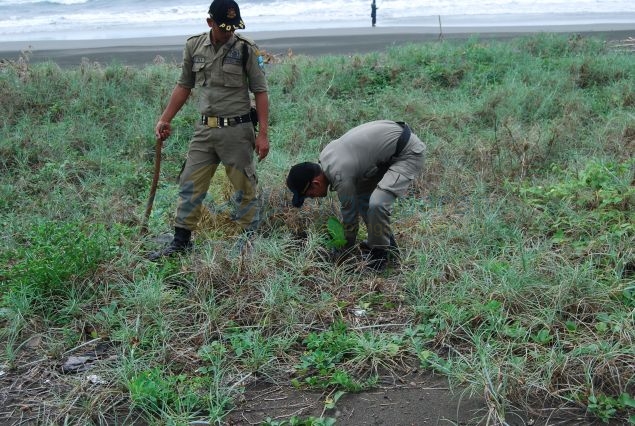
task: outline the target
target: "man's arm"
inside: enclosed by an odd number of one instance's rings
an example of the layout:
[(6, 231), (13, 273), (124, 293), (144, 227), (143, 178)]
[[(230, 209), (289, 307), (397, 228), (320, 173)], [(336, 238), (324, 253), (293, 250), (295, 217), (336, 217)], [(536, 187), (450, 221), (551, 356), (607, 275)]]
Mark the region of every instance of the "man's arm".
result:
[(169, 137), (171, 133), (171, 122), (174, 117), (186, 102), (192, 90), (181, 85), (177, 84), (173, 90), (169, 102), (158, 121), (155, 128), (155, 137), (163, 141)]
[(258, 132), (255, 143), (255, 149), (257, 156), (258, 154), (259, 161), (265, 158), (268, 154), (269, 150), (268, 127), (269, 104), (267, 92), (260, 92), (258, 93), (254, 93), (255, 100), (258, 117)]
[(359, 228), (359, 208), (355, 189), (353, 183), (348, 181), (342, 183), (337, 189), (338, 196), (341, 206), (341, 212), (345, 236), (347, 243), (345, 250), (351, 247), (355, 244)]

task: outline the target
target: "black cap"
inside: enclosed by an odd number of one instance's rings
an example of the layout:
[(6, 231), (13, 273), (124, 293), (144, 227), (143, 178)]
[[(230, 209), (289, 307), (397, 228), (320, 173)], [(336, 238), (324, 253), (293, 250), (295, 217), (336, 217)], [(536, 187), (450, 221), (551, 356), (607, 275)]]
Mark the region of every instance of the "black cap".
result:
[(293, 195), (292, 205), (298, 208), (302, 206), (306, 197), (305, 194), (309, 187), (312, 180), (321, 173), (321, 168), (318, 163), (304, 162), (295, 165), (290, 169), (286, 183), (288, 188), (292, 191)]
[(232, 0), (214, 0), (211, 4), (208, 12), (210, 16), (220, 28), (226, 31), (233, 31), (237, 29), (244, 29), (245, 25), (241, 18), (238, 4)]

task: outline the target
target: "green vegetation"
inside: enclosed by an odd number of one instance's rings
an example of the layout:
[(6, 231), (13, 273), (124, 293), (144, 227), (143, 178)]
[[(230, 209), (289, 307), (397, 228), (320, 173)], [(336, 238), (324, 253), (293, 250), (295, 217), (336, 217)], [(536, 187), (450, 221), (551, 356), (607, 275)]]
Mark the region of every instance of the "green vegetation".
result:
[[(272, 148), (268, 158), (258, 165), (264, 209), (261, 229), (244, 256), (232, 252), (237, 237), (223, 202), (232, 191), (224, 179), (214, 181), (193, 254), (154, 264), (143, 256), (160, 245), (153, 237), (170, 231), (177, 190), (175, 183), (197, 115), (193, 101), (174, 119), (174, 132), (164, 148), (161, 178), (149, 224), (151, 237), (138, 236), (153, 171), (153, 127), (179, 71), (174, 65), (158, 64), (141, 69), (85, 63), (72, 70), (20, 61), (0, 63), (0, 372), (0, 379), (26, 383), (45, 374), (50, 386), (38, 388), (37, 401), (13, 388), (5, 407), (27, 406), (11, 415), (33, 418), (38, 424), (123, 424), (140, 418), (151, 424), (220, 423), (228, 416), (246, 385), (255, 378), (329, 393), (324, 409), (334, 407), (342, 394), (373, 388), (379, 374), (413, 365), (446, 375), (452, 384), (486, 399), (489, 418), (502, 421), (511, 407), (562, 406), (593, 419), (635, 424), (635, 55), (612, 50), (601, 40), (544, 34), (505, 42), (474, 40), (408, 45), (366, 55), (287, 58), (269, 67)], [(351, 260), (337, 266), (328, 261), (330, 248), (338, 246), (337, 199), (308, 200), (300, 211), (292, 208), (284, 182), (290, 164), (315, 160), (322, 146), (359, 123), (382, 118), (406, 121), (428, 146), (425, 173), (393, 212), (394, 230), (401, 249), (401, 264), (376, 277)], [(100, 379), (87, 384), (84, 374), (61, 374), (55, 367), (96, 344), (108, 343), (108, 353), (89, 371)], [(268, 425), (328, 425), (333, 418), (266, 419)]]

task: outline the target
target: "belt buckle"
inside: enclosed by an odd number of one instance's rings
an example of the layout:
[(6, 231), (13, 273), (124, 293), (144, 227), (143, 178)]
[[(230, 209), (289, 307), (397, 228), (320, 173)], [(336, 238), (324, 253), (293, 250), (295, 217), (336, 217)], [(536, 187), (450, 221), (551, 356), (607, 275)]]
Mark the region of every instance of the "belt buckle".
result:
[(207, 123), (208, 127), (213, 128), (218, 128), (220, 127), (218, 119), (218, 117), (207, 117)]

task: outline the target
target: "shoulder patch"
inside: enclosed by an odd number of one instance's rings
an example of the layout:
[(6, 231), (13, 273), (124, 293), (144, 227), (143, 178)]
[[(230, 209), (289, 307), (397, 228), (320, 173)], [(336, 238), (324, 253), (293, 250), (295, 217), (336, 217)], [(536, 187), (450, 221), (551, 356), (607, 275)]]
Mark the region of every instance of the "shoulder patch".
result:
[(206, 32), (201, 33), (196, 35), (190, 36), (191, 37), (187, 38), (187, 41), (197, 38), (201, 37), (202, 36), (206, 36), (209, 34)]
[(235, 33), (235, 36), (240, 40), (252, 46), (255, 46), (255, 41), (249, 38), (244, 36), (245, 35)]

